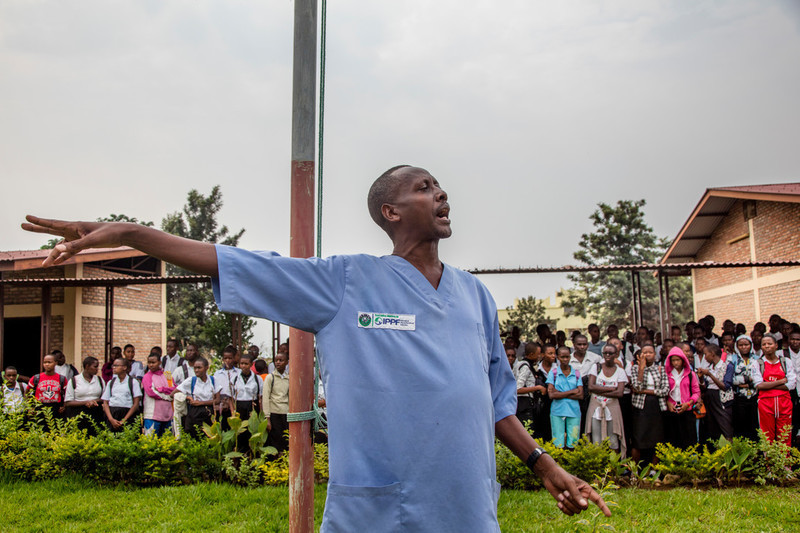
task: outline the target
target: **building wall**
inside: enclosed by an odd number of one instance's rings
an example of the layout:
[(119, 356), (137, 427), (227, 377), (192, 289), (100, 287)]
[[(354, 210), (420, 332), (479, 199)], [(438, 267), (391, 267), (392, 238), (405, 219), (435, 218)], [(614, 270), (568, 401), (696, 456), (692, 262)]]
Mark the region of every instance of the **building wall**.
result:
[[(4, 296), (6, 305), (41, 304), (42, 287), (22, 287), (6, 286)], [(2, 279), (51, 279), (64, 277), (64, 267), (54, 267), (52, 268), (18, 271), (2, 272)], [(63, 303), (64, 299), (64, 287), (55, 287), (51, 289), (51, 303)]]
[[(162, 290), (162, 285), (139, 285), (128, 287), (114, 287), (114, 309), (130, 309), (161, 312), (162, 302), (161, 296)], [(105, 306), (106, 296), (106, 287), (84, 287), (82, 291), (82, 304)], [(120, 273), (107, 271), (92, 266), (83, 266), (83, 277), (90, 278), (104, 277), (109, 278), (124, 278), (129, 276)]]
[[(718, 330), (724, 318), (745, 324), (749, 330), (756, 321), (766, 322), (771, 314), (776, 313), (792, 321), (800, 321), (800, 267), (768, 267), (764, 268), (719, 269), (694, 269), (693, 274), (693, 293), (697, 318), (710, 314), (716, 317)], [(796, 260), (800, 257), (800, 204), (780, 202), (756, 202), (756, 216), (748, 221), (744, 219), (742, 201), (737, 201), (730, 211), (698, 253), (695, 261), (743, 261)]]
[[(128, 320), (115, 320), (113, 330), (114, 345), (122, 347), (129, 343), (136, 346), (140, 361), (148, 353), (151, 347), (162, 344), (162, 324), (155, 322), (147, 322)], [(90, 355), (102, 359), (104, 355), (105, 331), (105, 319), (83, 316), (81, 320), (81, 330), (82, 346), (80, 359)]]

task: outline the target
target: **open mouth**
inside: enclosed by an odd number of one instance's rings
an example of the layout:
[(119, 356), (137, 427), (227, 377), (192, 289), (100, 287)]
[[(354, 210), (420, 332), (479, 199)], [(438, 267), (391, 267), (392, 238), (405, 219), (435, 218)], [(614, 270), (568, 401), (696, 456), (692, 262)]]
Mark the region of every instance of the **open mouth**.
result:
[(450, 222), (449, 216), (450, 208), (448, 204), (444, 204), (437, 212), (436, 215), (438, 219), (448, 222)]

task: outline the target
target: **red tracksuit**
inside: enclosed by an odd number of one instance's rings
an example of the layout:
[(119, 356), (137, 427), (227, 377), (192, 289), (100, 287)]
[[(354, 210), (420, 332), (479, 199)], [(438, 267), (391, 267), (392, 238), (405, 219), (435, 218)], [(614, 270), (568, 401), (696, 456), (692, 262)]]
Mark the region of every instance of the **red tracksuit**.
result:
[[(785, 443), (790, 447), (791, 445), (792, 406), (790, 392), (786, 390), (770, 389), (759, 391), (758, 410), (760, 427), (766, 434), (770, 442), (774, 442), (780, 434), (781, 430), (788, 426), (788, 430), (785, 436)], [(774, 364), (764, 360), (763, 382), (773, 382), (787, 377), (783, 370), (779, 360)], [(788, 359), (786, 364), (793, 364)]]

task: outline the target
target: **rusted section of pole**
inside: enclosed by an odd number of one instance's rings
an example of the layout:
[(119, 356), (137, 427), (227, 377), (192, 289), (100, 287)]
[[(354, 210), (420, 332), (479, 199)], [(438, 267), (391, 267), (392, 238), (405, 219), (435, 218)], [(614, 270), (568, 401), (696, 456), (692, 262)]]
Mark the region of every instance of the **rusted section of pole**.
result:
[(41, 302), (41, 336), (40, 359), (40, 369), (44, 356), (50, 352), (50, 338), (51, 320), (51, 289), (48, 285), (47, 287), (42, 287)]
[[(292, 257), (310, 257), (314, 255), (314, 169), (316, 117), (317, 0), (295, 0), (293, 74), (291, 184), (291, 234), (290, 253)], [(314, 491), (311, 421), (289, 422), (289, 481), (290, 533), (311, 533), (313, 529)], [(307, 412), (312, 409), (314, 375), (313, 364), (313, 335), (296, 329), (290, 329), (290, 362), (289, 411), (293, 413)]]

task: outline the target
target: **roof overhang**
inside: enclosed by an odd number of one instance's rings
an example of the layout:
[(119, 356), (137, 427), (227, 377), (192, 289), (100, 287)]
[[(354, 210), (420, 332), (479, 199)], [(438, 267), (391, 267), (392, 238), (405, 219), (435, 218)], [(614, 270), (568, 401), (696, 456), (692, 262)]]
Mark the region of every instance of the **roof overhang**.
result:
[[(52, 250), (44, 249), (42, 250), (35, 250), (0, 252), (0, 271), (21, 271), (38, 269), (42, 268), (42, 263)], [(105, 248), (86, 250), (80, 252), (71, 258), (63, 262), (59, 266), (92, 262), (147, 256), (145, 253), (129, 247), (120, 247), (118, 248)]]
[(715, 188), (707, 189), (695, 208), (662, 258), (659, 263), (681, 263), (694, 261), (698, 253), (707, 240), (711, 237), (714, 231), (729, 213), (736, 201), (741, 200), (800, 203), (800, 183), (779, 184), (752, 186)]

